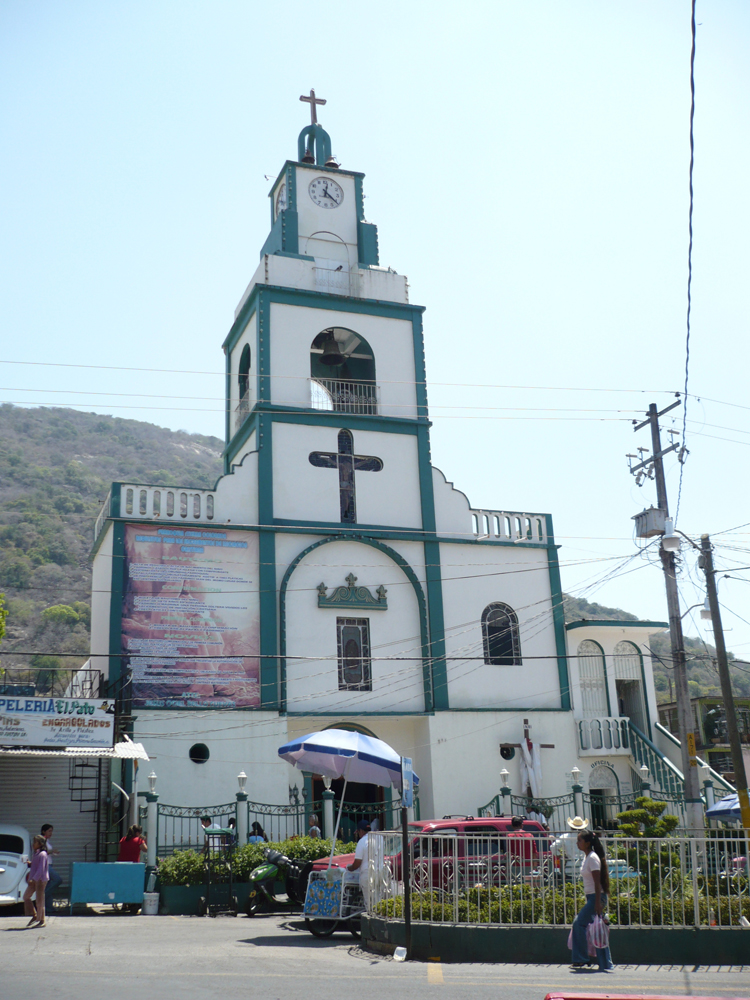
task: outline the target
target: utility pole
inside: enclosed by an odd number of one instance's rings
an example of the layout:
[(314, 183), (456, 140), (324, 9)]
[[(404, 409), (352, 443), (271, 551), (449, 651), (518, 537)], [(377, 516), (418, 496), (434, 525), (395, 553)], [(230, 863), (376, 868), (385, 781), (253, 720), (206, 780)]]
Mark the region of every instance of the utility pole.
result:
[[(689, 829), (695, 830), (704, 829), (703, 803), (700, 796), (699, 779), (696, 763), (690, 754), (688, 746), (688, 734), (694, 738), (693, 717), (690, 702), (685, 653), (676, 576), (676, 563), (674, 551), (665, 549), (663, 542), (660, 546), (660, 556), (664, 572), (666, 589), (679, 738), (680, 742), (687, 824)], [(634, 427), (634, 432), (650, 425), (652, 444), (652, 456), (629, 470), (634, 473), (651, 465), (656, 485), (658, 509), (663, 513), (665, 521), (669, 516), (669, 512), (663, 462), (663, 456), (678, 449), (678, 445), (674, 443), (663, 451), (661, 446), (659, 418), (681, 404), (679, 400), (659, 412), (655, 403), (650, 404), (647, 419)]]
[(705, 573), (708, 599), (712, 622), (717, 659), (729, 741), (741, 814), (742, 826), (750, 833), (750, 800), (740, 737), (738, 729), (720, 612), (710, 538), (707, 533), (701, 536), (702, 567)]

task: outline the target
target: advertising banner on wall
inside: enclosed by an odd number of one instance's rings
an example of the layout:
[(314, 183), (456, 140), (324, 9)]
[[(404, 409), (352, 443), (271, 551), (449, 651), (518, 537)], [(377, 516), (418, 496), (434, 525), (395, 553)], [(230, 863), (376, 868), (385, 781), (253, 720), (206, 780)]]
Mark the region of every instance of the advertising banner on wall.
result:
[(114, 740), (115, 702), (98, 699), (53, 698), (47, 696), (33, 697), (15, 696), (3, 694), (0, 698), (0, 745), (34, 747), (88, 747), (93, 748), (112, 747)]
[(194, 528), (160, 528), (139, 524), (127, 524), (125, 532), (125, 588), (122, 613), (122, 651), (128, 654), (123, 665), (132, 669), (134, 707), (161, 708), (252, 708), (260, 704), (259, 642), (258, 541), (256, 532)]

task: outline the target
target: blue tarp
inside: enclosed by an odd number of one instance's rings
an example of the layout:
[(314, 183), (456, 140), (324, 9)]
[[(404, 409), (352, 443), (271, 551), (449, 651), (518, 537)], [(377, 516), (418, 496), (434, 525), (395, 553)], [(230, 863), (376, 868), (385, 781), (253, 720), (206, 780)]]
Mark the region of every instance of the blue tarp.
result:
[(731, 820), (740, 819), (741, 816), (738, 795), (735, 793), (725, 797), (706, 810), (706, 816), (711, 819), (718, 820)]

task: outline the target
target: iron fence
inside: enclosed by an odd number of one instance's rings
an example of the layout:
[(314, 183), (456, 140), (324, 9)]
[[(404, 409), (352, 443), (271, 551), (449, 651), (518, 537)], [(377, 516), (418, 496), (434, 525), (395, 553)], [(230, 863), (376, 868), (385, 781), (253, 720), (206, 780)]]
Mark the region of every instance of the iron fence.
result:
[(317, 825), (322, 829), (322, 802), (317, 801), (278, 806), (248, 801), (248, 835), (253, 836), (253, 825), (257, 823), (263, 831), (269, 842), (279, 842), (297, 836), (305, 836), (309, 827), (309, 819), (312, 814), (316, 815), (319, 821)]
[[(508, 926), (569, 926), (585, 902), (580, 872), (581, 854), (568, 864), (556, 854), (553, 837), (547, 843), (499, 830), (491, 833), (451, 835), (416, 835), (410, 842), (412, 917), (416, 921)], [(748, 889), (748, 841), (742, 831), (710, 831), (699, 837), (643, 838), (609, 837), (603, 840), (608, 862), (610, 890), (606, 908), (613, 926), (680, 928), (695, 927), (735, 927), (750, 919), (750, 893)], [(401, 919), (404, 911), (400, 837), (392, 833), (370, 834), (370, 911), (387, 919)]]
[(157, 803), (157, 856), (163, 857), (178, 851), (191, 849), (198, 850), (204, 848), (205, 834), (200, 822), (201, 817), (205, 815), (210, 816), (214, 825), (221, 827), (227, 827), (230, 819), (237, 819), (237, 801), (213, 806), (185, 807)]

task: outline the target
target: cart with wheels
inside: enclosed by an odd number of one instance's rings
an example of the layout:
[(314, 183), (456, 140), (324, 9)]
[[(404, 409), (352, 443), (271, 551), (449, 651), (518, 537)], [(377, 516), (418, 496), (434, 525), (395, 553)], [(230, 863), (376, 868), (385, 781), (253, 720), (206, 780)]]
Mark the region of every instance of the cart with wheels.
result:
[(234, 891), (233, 867), (234, 833), (229, 829), (209, 828), (206, 833), (204, 853), (204, 866), (207, 892), (205, 897), (201, 897), (199, 908), (200, 915), (216, 916), (222, 914), (238, 915), (238, 901)]
[(355, 937), (359, 937), (361, 915), (365, 910), (365, 904), (358, 876), (351, 876), (345, 868), (333, 867), (324, 871), (314, 871), (310, 874), (304, 906), (305, 927), (316, 937), (328, 937), (338, 930), (347, 930)]

